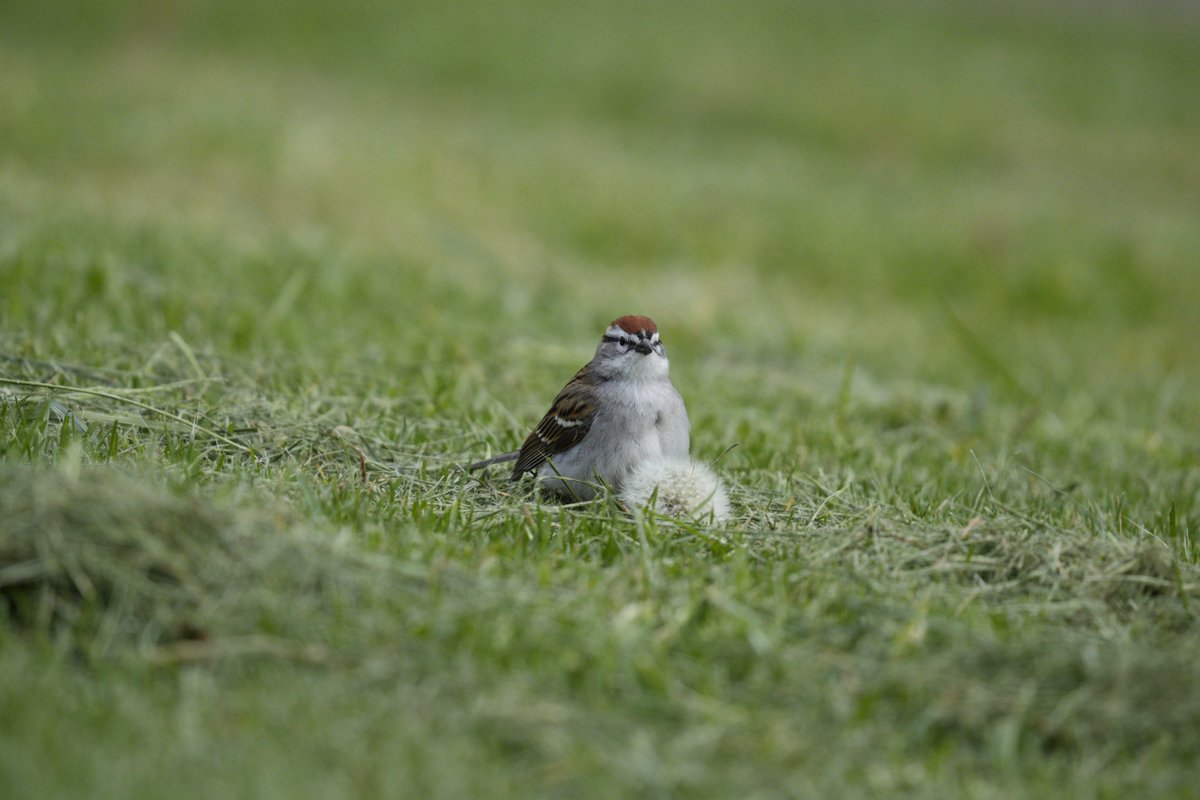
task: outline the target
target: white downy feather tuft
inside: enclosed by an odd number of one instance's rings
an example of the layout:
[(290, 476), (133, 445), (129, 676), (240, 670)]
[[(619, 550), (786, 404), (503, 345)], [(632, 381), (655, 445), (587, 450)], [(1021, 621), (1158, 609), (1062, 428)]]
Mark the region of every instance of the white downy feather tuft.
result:
[(665, 516), (722, 523), (730, 517), (730, 509), (727, 494), (720, 480), (713, 470), (705, 464), (688, 459), (668, 459), (642, 461), (625, 480), (619, 493), (620, 500), (631, 508), (645, 508), (654, 498), (654, 511)]

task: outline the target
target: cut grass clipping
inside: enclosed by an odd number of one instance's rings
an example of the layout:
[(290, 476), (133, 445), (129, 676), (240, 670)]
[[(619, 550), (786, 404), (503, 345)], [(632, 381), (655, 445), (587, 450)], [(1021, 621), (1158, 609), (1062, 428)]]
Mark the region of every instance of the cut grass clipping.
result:
[[(99, 467), (76, 471), (22, 469), (3, 464), (0, 468), (0, 505), (6, 521), (0, 529), (0, 603), (14, 624), (73, 642), (89, 657), (103, 657), (131, 644), (157, 660), (196, 659), (243, 654), (271, 655), (306, 660), (326, 659), (330, 637), (328, 612), (333, 596), (352, 603), (359, 579), (380, 570), (379, 564), (369, 566), (364, 555), (341, 550), (327, 539), (306, 536), (294, 529), (283, 531), (262, 514), (217, 509), (196, 499)], [(407, 581), (396, 563), (386, 570), (390, 591), (403, 592)]]

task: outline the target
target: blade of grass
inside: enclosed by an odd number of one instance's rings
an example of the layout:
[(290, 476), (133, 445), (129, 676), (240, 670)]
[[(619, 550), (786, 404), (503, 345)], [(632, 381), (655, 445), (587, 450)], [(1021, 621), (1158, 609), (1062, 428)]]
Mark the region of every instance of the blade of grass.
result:
[(105, 398), (117, 402), (124, 403), (187, 425), (197, 431), (253, 456), (254, 449), (236, 441), (218, 432), (205, 427), (174, 413), (131, 398), (126, 397), (110, 392), (83, 387), (66, 386), (33, 381), (0, 377), (0, 383), (17, 386), (61, 392), (82, 394)]

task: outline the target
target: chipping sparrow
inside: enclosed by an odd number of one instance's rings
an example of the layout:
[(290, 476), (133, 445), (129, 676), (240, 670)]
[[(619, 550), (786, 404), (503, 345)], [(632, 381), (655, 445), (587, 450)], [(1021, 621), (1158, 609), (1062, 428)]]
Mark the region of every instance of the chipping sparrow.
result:
[(684, 404), (668, 377), (669, 364), (654, 321), (645, 316), (621, 316), (608, 325), (592, 360), (577, 372), (555, 398), (550, 409), (526, 439), (521, 449), (472, 464), (470, 470), (515, 459), (512, 480), (535, 471), (541, 487), (568, 498), (584, 500), (594, 498), (598, 479), (617, 491), (639, 463), (660, 458), (686, 458), (689, 450), (689, 422)]

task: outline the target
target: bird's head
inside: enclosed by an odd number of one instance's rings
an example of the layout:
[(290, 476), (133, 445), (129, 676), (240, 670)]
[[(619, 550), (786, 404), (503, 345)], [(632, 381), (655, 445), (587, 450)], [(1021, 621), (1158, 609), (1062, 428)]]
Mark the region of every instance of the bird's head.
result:
[(596, 361), (606, 366), (606, 371), (615, 376), (638, 379), (650, 379), (666, 375), (669, 364), (656, 324), (647, 316), (627, 315), (615, 319), (607, 328), (596, 351)]

